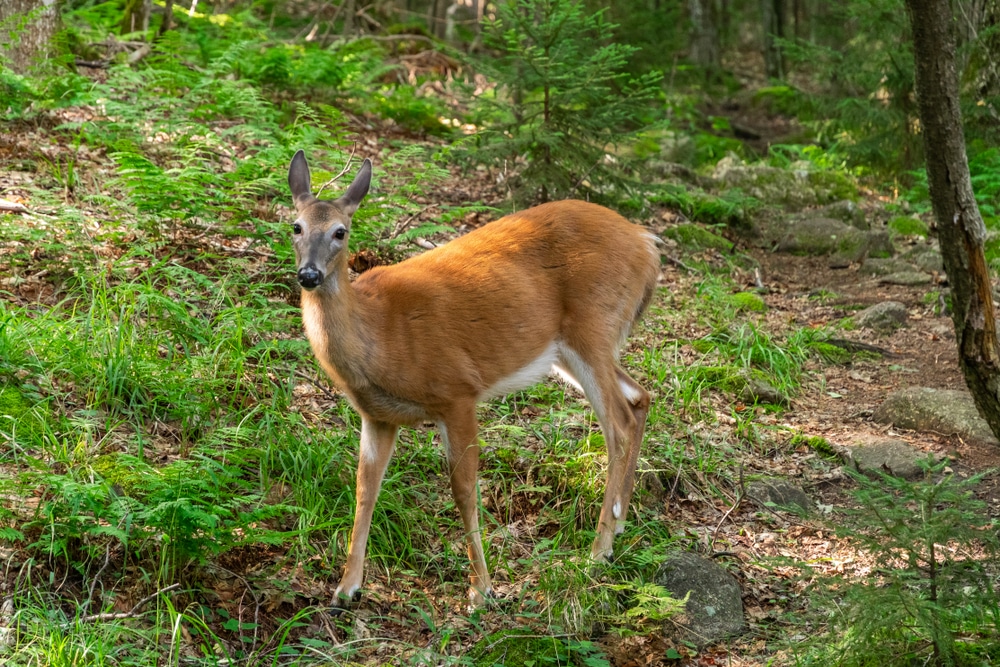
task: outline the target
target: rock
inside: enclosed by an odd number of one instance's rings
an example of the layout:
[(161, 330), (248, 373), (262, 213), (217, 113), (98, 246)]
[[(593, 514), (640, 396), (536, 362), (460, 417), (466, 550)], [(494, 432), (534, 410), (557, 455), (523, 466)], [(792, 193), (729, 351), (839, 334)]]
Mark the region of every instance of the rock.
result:
[(930, 283), (930, 276), (922, 271), (905, 271), (894, 273), (881, 277), (879, 282), (885, 284), (908, 286), (926, 285)]
[(691, 223), (684, 223), (668, 229), (664, 231), (663, 236), (672, 239), (689, 250), (714, 249), (724, 252), (730, 252), (733, 248), (733, 243), (699, 225)]
[(868, 257), (861, 266), (859, 270), (862, 274), (874, 276), (884, 276), (896, 273), (911, 272), (917, 270), (914, 266), (906, 262), (896, 258), (882, 258)]
[(682, 599), (690, 593), (684, 614), (672, 618), (666, 629), (667, 634), (679, 641), (690, 641), (701, 647), (731, 636), (740, 634), (746, 630), (740, 587), (733, 576), (724, 568), (715, 562), (688, 552), (682, 552), (670, 558), (661, 565), (655, 576), (656, 583), (666, 588), (676, 599)]
[(732, 307), (739, 311), (756, 312), (767, 312), (767, 307), (766, 303), (760, 295), (752, 292), (741, 292), (730, 295), (727, 299)]
[(929, 273), (944, 273), (943, 259), (939, 251), (932, 248), (922, 248), (918, 251), (907, 254), (907, 260), (920, 269)]
[(784, 238), (779, 241), (777, 247), (778, 251), (802, 255), (820, 255), (835, 254), (848, 258), (852, 261), (860, 261), (867, 253), (868, 235), (840, 221), (830, 218), (801, 218), (791, 223)]
[(748, 380), (746, 384), (740, 392), (739, 399), (745, 403), (754, 404), (768, 404), (788, 407), (790, 403), (789, 398), (774, 386), (762, 380), (752, 378)]
[(904, 236), (914, 236), (927, 237), (929, 233), (928, 225), (920, 219), (907, 216), (899, 216), (891, 219), (887, 224), (888, 228), (896, 234)]
[(819, 204), (825, 204), (848, 198), (856, 195), (856, 188), (849, 178), (836, 172), (814, 171), (811, 164), (793, 165), (788, 170), (760, 164), (746, 165), (735, 155), (729, 155), (718, 162), (713, 173), (717, 189), (732, 189), (737, 188), (767, 204), (779, 205), (788, 210), (798, 210)]
[(896, 255), (896, 249), (888, 232), (883, 231), (872, 231), (868, 233), (868, 256), (875, 258), (888, 258)]
[(811, 212), (817, 217), (831, 218), (839, 220), (857, 229), (865, 231), (869, 230), (870, 226), (866, 218), (864, 211), (854, 202), (850, 200), (842, 200), (823, 207)]
[(872, 444), (849, 448), (852, 463), (859, 471), (869, 474), (873, 471), (880, 470), (888, 474), (905, 479), (912, 479), (920, 476), (922, 471), (916, 462), (926, 458), (926, 454), (914, 448), (906, 442), (897, 440), (886, 440)]
[(912, 387), (891, 392), (874, 412), (872, 417), (876, 422), (891, 424), (901, 428), (959, 436), (964, 440), (970, 440), (996, 446), (1000, 444), (985, 421), (981, 418), (970, 394), (964, 390), (949, 390), (921, 387)]
[(762, 505), (773, 505), (780, 509), (788, 509), (794, 511), (811, 511), (813, 507), (812, 499), (799, 487), (783, 479), (775, 478), (750, 482), (747, 488), (747, 492), (751, 499)]
[(890, 332), (906, 324), (909, 316), (906, 307), (901, 303), (894, 301), (886, 301), (867, 308), (854, 316), (854, 322), (856, 326), (886, 333)]

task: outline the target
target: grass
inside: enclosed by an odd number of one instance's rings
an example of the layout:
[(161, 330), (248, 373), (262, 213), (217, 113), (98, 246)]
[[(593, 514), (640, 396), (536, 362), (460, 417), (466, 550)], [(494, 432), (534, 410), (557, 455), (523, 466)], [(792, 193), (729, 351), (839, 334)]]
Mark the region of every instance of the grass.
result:
[[(763, 423), (772, 408), (734, 405), (734, 396), (749, 379), (765, 380), (792, 395), (810, 382), (810, 365), (821, 363), (823, 331), (792, 330), (769, 323), (766, 301), (711, 270), (659, 292), (623, 356), (623, 366), (654, 393), (641, 460), (650, 483), (638, 491), (612, 566), (593, 567), (586, 557), (596, 526), (607, 465), (602, 435), (588, 405), (571, 390), (550, 381), (481, 406), (481, 496), (487, 557), (503, 596), (497, 607), (469, 616), (463, 606), (468, 564), (438, 438), (431, 430), (405, 428), (387, 473), (369, 538), (365, 606), (336, 619), (324, 611), (346, 552), (353, 510), (359, 419), (341, 395), (331, 395), (303, 337), (295, 297), (283, 170), (294, 146), (317, 152), (330, 171), (316, 170), (317, 182), (329, 179), (344, 165), (349, 134), (335, 100), (349, 108), (385, 68), (373, 67), (372, 46), (265, 50), (260, 44), (260, 27), (251, 21), (227, 31), (181, 12), (189, 30), (168, 34), (142, 68), (112, 67), (104, 84), (67, 74), (24, 84), (3, 107), (33, 114), (52, 154), (23, 189), (33, 214), (0, 217), (0, 274), (14, 278), (0, 287), (0, 535), (7, 559), (10, 613), (0, 609), (0, 628), (17, 628), (0, 647), (8, 665), (372, 664), (389, 644), (393, 664), (468, 664), (467, 649), (498, 631), (521, 627), (559, 646), (557, 653), (594, 665), (607, 664), (606, 648), (589, 642), (602, 629), (612, 642), (651, 633), (671, 609), (652, 581), (670, 551), (705, 544), (706, 528), (685, 525), (677, 500), (701, 508), (704, 527), (735, 500), (742, 473), (785, 436)], [(390, 256), (413, 236), (453, 227), (423, 224), (396, 227), (426, 209), (447, 166), (423, 146), (383, 152), (378, 189), (358, 215), (355, 243)], [(681, 207), (690, 216), (719, 225), (743, 224), (760, 203), (736, 191), (722, 197), (665, 186), (654, 203)], [(436, 132), (437, 107), (382, 89), (370, 106)], [(104, 109), (106, 115), (49, 128), (41, 111), (64, 106)], [(729, 242), (685, 226), (678, 241), (729, 252)], [(440, 207), (436, 220), (451, 225), (482, 206)], [(307, 103), (273, 92), (317, 89)], [(90, 23), (104, 21), (96, 7), (79, 10)]]

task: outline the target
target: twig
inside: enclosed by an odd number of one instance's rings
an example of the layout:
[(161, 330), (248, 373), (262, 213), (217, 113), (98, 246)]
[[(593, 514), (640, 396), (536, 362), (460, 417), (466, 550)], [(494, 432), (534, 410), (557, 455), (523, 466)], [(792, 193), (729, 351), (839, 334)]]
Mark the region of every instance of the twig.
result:
[(716, 526), (712, 534), (712, 539), (708, 546), (709, 553), (714, 552), (714, 546), (718, 532), (722, 525), (731, 514), (734, 511), (739, 507), (746, 494), (744, 480), (744, 470), (742, 462), (739, 467), (739, 491), (736, 499), (730, 508), (725, 513)]
[(424, 41), (435, 45), (439, 44), (434, 40), (425, 36), (417, 34), (395, 34), (382, 36), (372, 35), (366, 35), (361, 37), (356, 41), (359, 41), (367, 39), (375, 41), (396, 41), (409, 40)]
[(84, 60), (79, 58), (75, 60), (75, 65), (79, 67), (85, 67), (95, 69), (109, 69), (111, 61), (109, 60)]
[(79, 622), (85, 623), (92, 622), (102, 622), (106, 621), (119, 620), (136, 617), (141, 608), (160, 595), (180, 588), (181, 583), (174, 583), (167, 587), (163, 588), (140, 600), (130, 611), (126, 612), (92, 614), (79, 619)]
[(357, 144), (356, 141), (346, 164), (342, 171), (322, 185), (316, 193), (314, 197), (318, 198), (322, 192), (327, 186), (331, 185), (343, 176), (350, 168), (357, 149)]
[(673, 256), (666, 254), (661, 255), (670, 263), (690, 273), (694, 273), (697, 271), (689, 266), (679, 259)]
[(769, 291), (765, 285), (762, 280), (762, 275), (759, 267), (755, 267), (754, 272), (754, 277), (756, 289), (760, 292), (765, 292)]
[(431, 250), (439, 246), (430, 241), (421, 237), (416, 237), (418, 238), (413, 239), (413, 243), (418, 246), (426, 250)]
[(390, 235), (388, 239), (394, 239), (400, 234), (419, 216), (431, 209), (440, 206), (437, 204), (431, 204), (410, 216), (396, 227)]
[(315, 387), (319, 389), (331, 400), (337, 400), (337, 396), (317, 381), (307, 374), (298, 370), (293, 371), (294, 375), (302, 379), (306, 380)]

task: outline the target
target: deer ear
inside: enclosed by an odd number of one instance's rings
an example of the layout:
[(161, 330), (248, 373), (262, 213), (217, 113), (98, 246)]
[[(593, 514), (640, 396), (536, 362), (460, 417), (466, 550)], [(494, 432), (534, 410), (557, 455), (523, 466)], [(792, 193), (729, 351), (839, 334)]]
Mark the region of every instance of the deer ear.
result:
[(290, 164), (288, 176), (288, 181), (293, 200), (297, 210), (300, 211), (315, 200), (311, 190), (311, 181), (309, 168), (303, 151), (300, 149), (295, 154)]
[(337, 201), (344, 213), (349, 216), (352, 216), (369, 190), (372, 173), (372, 164), (370, 159), (366, 158), (363, 163), (358, 173), (347, 190)]

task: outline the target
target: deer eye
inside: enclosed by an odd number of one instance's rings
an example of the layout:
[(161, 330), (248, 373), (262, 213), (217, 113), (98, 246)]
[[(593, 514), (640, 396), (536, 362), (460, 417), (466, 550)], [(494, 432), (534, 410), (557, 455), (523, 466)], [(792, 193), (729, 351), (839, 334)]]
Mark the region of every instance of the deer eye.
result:
[(341, 240), (345, 238), (347, 231), (345, 228), (342, 227), (337, 229), (334, 233), (334, 237), (339, 240)]
[(293, 224), (292, 228), (293, 234), (298, 235), (302, 233), (302, 227), (300, 223), (297, 222)]

